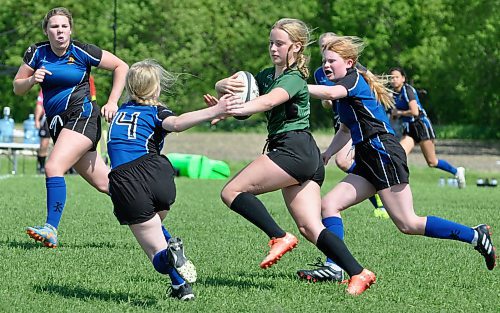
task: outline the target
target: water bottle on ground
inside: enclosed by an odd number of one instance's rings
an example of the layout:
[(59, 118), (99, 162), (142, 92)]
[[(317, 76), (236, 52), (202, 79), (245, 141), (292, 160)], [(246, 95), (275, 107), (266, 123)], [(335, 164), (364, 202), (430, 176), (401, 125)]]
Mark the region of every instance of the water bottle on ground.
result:
[(29, 114), (29, 117), (23, 122), (24, 134), (24, 143), (34, 144), (39, 143), (39, 140), (38, 131), (35, 125), (34, 114)]

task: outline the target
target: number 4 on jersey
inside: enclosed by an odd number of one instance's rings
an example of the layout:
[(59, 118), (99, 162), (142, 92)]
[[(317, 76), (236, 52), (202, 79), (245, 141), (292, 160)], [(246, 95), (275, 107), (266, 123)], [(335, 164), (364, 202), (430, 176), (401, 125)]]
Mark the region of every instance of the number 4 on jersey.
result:
[(114, 123), (117, 125), (121, 125), (129, 127), (128, 128), (127, 135), (128, 133), (128, 139), (136, 139), (136, 131), (138, 118), (140, 114), (140, 112), (136, 112), (132, 113), (130, 118), (127, 118), (127, 113), (125, 112), (119, 112), (117, 117)]

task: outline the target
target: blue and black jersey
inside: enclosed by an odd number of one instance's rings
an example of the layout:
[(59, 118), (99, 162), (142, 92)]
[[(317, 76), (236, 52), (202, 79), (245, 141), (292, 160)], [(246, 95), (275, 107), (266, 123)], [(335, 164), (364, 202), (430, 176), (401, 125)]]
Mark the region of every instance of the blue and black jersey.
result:
[(326, 76), (324, 72), (323, 67), (320, 67), (316, 69), (314, 73), (314, 77), (316, 84), (321, 85), (332, 86), (334, 85)]
[[(409, 106), (409, 102), (413, 100), (417, 101), (419, 112), (419, 116), (427, 116), (427, 115), (419, 99), (417, 92), (414, 87), (410, 85), (405, 83), (402, 87), (399, 93), (394, 91), (393, 90), (393, 95), (395, 103), (395, 107), (399, 110), (405, 111), (410, 109)], [(413, 116), (401, 116), (403, 122), (415, 122), (415, 117)]]
[(395, 135), (387, 116), (383, 104), (376, 100), (374, 93), (362, 75), (356, 69), (350, 68), (347, 72), (346, 76), (334, 81), (335, 85), (340, 85), (346, 88), (348, 95), (342, 98), (337, 101), (337, 111), (339, 115), (341, 123), (345, 124), (350, 129), (352, 140), (354, 145), (367, 140), (376, 135), (385, 134), (389, 133)]
[(89, 80), (90, 72), (92, 66), (98, 66), (102, 57), (102, 50), (96, 46), (72, 40), (69, 45), (66, 53), (59, 57), (52, 50), (48, 41), (35, 44), (31, 46), (26, 50), (23, 60), (27, 65), (35, 71), (43, 66), (53, 75), (45, 75), (44, 81), (40, 84), (42, 89), (44, 102), (43, 103), (46, 114), (49, 118), (56, 116), (65, 111), (69, 107), (78, 106), (82, 106), (84, 112), (92, 109)]
[(168, 132), (162, 127), (162, 123), (165, 118), (175, 115), (172, 111), (167, 108), (160, 105), (141, 105), (131, 101), (121, 105), (116, 114), (110, 126), (107, 147), (111, 163), (111, 167), (114, 168), (137, 159), (147, 154), (160, 154), (164, 143), (164, 139)]

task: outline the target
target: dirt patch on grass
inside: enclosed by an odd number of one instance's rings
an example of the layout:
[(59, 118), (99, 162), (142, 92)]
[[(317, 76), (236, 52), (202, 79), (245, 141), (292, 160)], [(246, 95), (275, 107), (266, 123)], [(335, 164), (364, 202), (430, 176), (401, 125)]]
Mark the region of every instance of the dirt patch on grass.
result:
[[(213, 159), (231, 161), (249, 161), (254, 159), (261, 153), (265, 143), (266, 138), (266, 134), (243, 133), (208, 133), (186, 132), (177, 134), (171, 134), (167, 136), (163, 153), (175, 152), (177, 153), (200, 154), (205, 155)], [(438, 158), (446, 160), (456, 167), (463, 166), (467, 169), (476, 171), (500, 173), (500, 142), (488, 142), (468, 140), (436, 140), (436, 150)], [(409, 164), (417, 166), (427, 166), (424, 158), (419, 148), (417, 146), (409, 156)], [(324, 134), (313, 134), (322, 152), (327, 147), (331, 140), (331, 136)]]

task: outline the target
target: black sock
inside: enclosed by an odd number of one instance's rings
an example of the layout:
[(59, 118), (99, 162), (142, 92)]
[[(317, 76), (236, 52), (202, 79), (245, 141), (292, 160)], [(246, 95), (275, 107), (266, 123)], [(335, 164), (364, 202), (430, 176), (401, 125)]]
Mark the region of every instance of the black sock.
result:
[(351, 277), (358, 274), (362, 272), (363, 268), (352, 255), (343, 241), (341, 240), (334, 234), (325, 228), (320, 234), (317, 241), (317, 245), (318, 249), (322, 251), (325, 255), (331, 259), (345, 271)]
[(37, 158), (40, 168), (44, 168), (45, 164), (46, 157), (44, 156), (38, 156)]
[(243, 192), (238, 195), (233, 201), (230, 206), (230, 209), (241, 215), (253, 224), (263, 231), (271, 238), (273, 237), (278, 238), (284, 237), (286, 234), (276, 223), (260, 200), (252, 194), (247, 192)]

